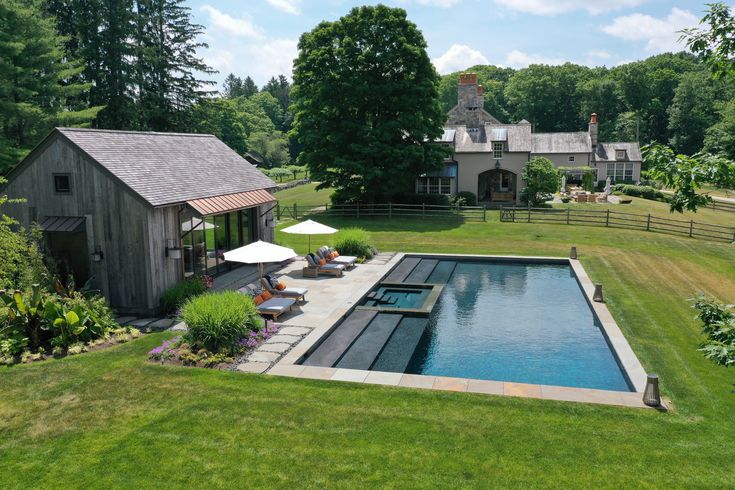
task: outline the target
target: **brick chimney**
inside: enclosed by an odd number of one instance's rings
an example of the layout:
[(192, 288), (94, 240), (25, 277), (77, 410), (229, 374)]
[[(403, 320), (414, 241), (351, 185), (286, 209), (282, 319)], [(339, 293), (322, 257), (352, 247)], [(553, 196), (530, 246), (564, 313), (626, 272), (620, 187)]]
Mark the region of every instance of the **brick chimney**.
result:
[(458, 101), (457, 122), (470, 128), (480, 128), (481, 111), (484, 105), (484, 90), (478, 83), (476, 73), (464, 73), (459, 75), (458, 94)]
[(593, 153), (597, 147), (598, 141), (598, 129), (597, 114), (592, 112), (589, 124), (589, 132)]
[(475, 73), (462, 73), (459, 77), (459, 84), (462, 85), (477, 85), (477, 74)]

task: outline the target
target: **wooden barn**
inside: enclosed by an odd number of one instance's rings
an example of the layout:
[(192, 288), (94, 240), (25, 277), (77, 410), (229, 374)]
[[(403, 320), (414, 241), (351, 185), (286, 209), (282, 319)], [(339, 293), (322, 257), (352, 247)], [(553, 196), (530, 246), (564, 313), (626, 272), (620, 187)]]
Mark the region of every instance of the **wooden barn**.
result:
[(25, 198), (27, 202), (7, 205), (7, 212), (25, 226), (37, 223), (44, 232), (50, 252), (56, 260), (60, 273), (73, 276), (78, 286), (87, 282), (104, 294), (119, 313), (153, 314), (158, 310), (161, 293), (190, 275), (218, 275), (236, 266), (223, 260), (224, 252), (259, 239), (273, 242), (274, 232), (273, 212), (275, 183), (215, 137), (209, 135), (56, 128), (11, 173), (3, 192), (12, 198)]

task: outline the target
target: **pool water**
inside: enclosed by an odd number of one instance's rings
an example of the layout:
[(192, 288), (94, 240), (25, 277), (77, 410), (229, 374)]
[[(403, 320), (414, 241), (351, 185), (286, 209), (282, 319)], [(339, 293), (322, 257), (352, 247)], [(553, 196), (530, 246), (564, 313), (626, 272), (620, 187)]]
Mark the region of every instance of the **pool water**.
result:
[[(626, 391), (630, 388), (571, 270), (567, 265), (477, 262), (458, 262), (452, 273), (405, 370), (409, 373)], [(389, 365), (384, 358), (382, 365)]]
[(368, 298), (365, 302), (365, 306), (383, 306), (393, 308), (402, 308), (406, 309), (417, 308), (423, 305), (432, 289), (424, 288), (402, 288), (394, 286), (381, 286), (375, 292), (372, 298)]

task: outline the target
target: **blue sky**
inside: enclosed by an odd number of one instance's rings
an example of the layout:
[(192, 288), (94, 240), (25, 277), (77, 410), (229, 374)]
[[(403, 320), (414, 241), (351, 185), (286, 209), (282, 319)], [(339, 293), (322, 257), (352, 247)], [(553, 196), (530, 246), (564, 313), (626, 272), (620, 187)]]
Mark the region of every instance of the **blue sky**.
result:
[[(679, 48), (677, 30), (696, 25), (705, 8), (705, 2), (646, 0), (385, 0), (379, 3), (405, 8), (411, 21), (418, 25), (427, 40), (429, 54), (440, 73), (456, 71), (476, 64), (485, 63), (521, 68), (531, 63), (557, 64), (569, 61), (592, 66), (603, 65), (611, 66)], [(346, 14), (353, 6), (376, 3), (340, 0), (188, 0), (194, 20), (207, 27), (204, 39), (211, 46), (200, 53), (209, 64), (221, 72), (213, 78), (219, 82), (231, 71), (241, 76), (250, 75), (260, 86), (272, 76), (282, 73), (290, 76), (292, 61), (296, 54), (299, 35), (315, 27), (321, 20), (334, 20)]]

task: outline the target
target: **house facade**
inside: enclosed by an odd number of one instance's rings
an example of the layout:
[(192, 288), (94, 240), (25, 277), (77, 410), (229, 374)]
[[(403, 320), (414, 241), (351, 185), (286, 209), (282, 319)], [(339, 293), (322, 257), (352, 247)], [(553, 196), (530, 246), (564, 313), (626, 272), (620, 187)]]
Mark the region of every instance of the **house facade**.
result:
[(469, 73), (460, 75), (458, 87), (458, 104), (450, 110), (440, 142), (451, 147), (452, 153), (443, 170), (419, 177), (416, 182), (416, 192), (450, 194), (465, 191), (476, 193), (480, 202), (515, 203), (520, 200), (520, 193), (524, 186), (521, 173), (527, 162), (534, 157), (546, 157), (558, 167), (579, 167), (579, 174), (590, 168), (596, 181), (605, 181), (609, 176), (612, 182), (636, 182), (640, 180), (641, 156), (639, 144), (635, 142), (598, 142), (598, 117), (592, 113), (587, 132), (536, 133), (528, 121), (523, 120), (515, 124), (503, 124), (484, 109), (484, 95), (482, 86), (478, 84), (476, 74)]
[(194, 275), (217, 275), (230, 270), (237, 265), (223, 261), (224, 252), (259, 239), (273, 242), (274, 228), (272, 209), (276, 201), (272, 194), (276, 184), (214, 136), (206, 135), (56, 128), (10, 174), (3, 192), (12, 198), (24, 198), (26, 202), (7, 205), (7, 213), (27, 227), (37, 222), (43, 232), (50, 252), (55, 259), (62, 275), (72, 275), (79, 287), (89, 280), (92, 287), (101, 291), (119, 313), (152, 314), (157, 311), (161, 294), (182, 279)]

